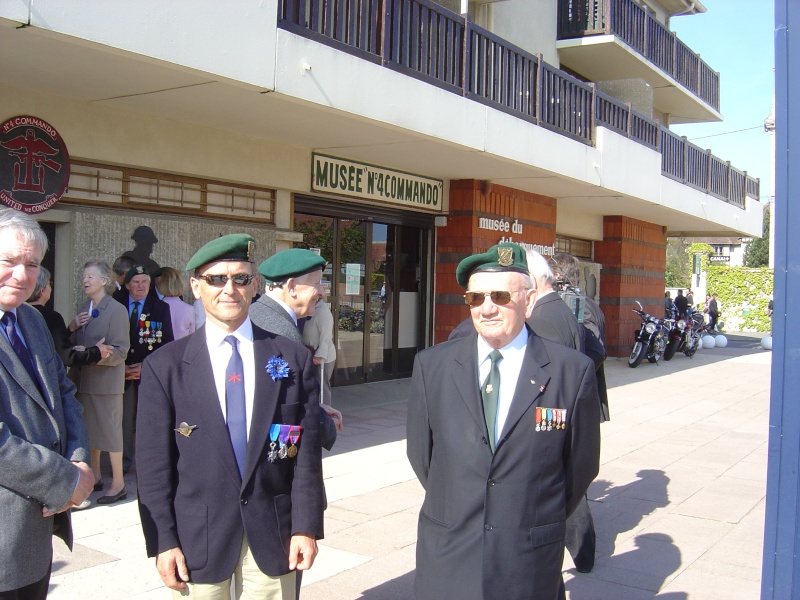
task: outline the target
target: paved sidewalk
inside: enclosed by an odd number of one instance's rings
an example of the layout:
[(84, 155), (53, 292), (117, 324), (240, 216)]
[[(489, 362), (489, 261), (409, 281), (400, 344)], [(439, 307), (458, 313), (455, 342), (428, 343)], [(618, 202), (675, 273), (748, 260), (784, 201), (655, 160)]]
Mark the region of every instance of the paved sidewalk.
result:
[[(759, 597), (767, 453), (770, 353), (759, 349), (760, 334), (731, 335), (729, 347), (701, 351), (691, 360), (680, 354), (671, 361), (630, 369), (624, 361), (611, 359), (607, 364), (612, 420), (603, 425), (601, 470), (589, 493), (598, 535), (597, 565), (591, 574), (576, 574), (568, 554), (564, 563), (566, 586), (570, 600), (664, 599), (675, 600), (749, 600)], [(326, 515), (326, 534), (315, 567), (304, 575), (303, 600), (399, 600), (412, 598), (416, 521), (423, 494), (405, 458), (405, 402), (408, 380), (334, 389), (334, 404), (345, 413), (345, 428), (332, 453), (325, 453), (324, 469), (329, 505)], [(127, 501), (111, 506), (95, 506), (73, 515), (77, 546), (71, 555), (57, 539), (50, 596), (53, 600), (107, 598), (169, 598), (156, 573), (153, 560), (146, 557), (133, 493)], [(132, 475), (128, 491), (136, 490)]]

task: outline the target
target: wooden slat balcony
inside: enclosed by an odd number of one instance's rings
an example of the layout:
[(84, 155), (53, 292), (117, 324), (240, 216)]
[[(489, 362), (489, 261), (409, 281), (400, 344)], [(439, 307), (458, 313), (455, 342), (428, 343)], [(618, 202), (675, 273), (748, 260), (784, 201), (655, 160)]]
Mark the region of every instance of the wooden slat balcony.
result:
[(541, 55), (534, 55), (428, 0), (280, 0), (278, 27), (396, 71), (548, 129), (585, 144), (594, 145), (597, 126), (605, 127), (662, 154), (662, 174), (744, 209), (746, 196), (759, 199), (759, 181), (673, 133), (629, 106), (600, 92), (596, 88), (543, 61)]
[(641, 78), (648, 82), (654, 89), (654, 108), (660, 112), (669, 114), (672, 123), (676, 123), (720, 120), (720, 76), (651, 13), (631, 0), (559, 0), (557, 45), (561, 64), (593, 81)]

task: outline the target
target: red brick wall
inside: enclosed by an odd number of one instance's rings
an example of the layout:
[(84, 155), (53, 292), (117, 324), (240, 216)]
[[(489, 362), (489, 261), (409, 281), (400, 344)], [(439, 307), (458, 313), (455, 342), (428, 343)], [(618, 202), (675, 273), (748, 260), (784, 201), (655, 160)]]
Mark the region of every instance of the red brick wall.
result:
[[(551, 198), (496, 185), (487, 185), (477, 180), (457, 180), (450, 183), (450, 208), (446, 227), (436, 229), (434, 344), (445, 341), (454, 327), (469, 315), (469, 311), (462, 298), (464, 290), (456, 283), (455, 271), (459, 262), (468, 255), (484, 251), (499, 242), (501, 237), (511, 237), (512, 241), (551, 246), (555, 243), (556, 200)], [(477, 228), (480, 217), (506, 220), (512, 222), (516, 219), (524, 227), (521, 235)]]
[(610, 356), (627, 356), (633, 344), (633, 336), (641, 324), (641, 318), (630, 310), (638, 299), (644, 306), (646, 311), (657, 316), (663, 316), (666, 258), (666, 230), (662, 226), (622, 216), (605, 216), (604, 221), (604, 239), (594, 244), (595, 261), (602, 265), (600, 284), (600, 303), (606, 318), (606, 344)]

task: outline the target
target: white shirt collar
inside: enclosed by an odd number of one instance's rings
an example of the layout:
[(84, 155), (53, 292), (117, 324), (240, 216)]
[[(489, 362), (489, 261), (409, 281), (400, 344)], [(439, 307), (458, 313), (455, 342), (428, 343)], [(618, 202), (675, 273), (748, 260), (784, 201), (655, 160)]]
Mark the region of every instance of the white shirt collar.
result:
[(233, 335), (240, 341), (253, 342), (253, 329), (251, 321), (247, 318), (238, 329), (231, 333), (224, 330), (207, 319), (205, 324), (206, 338), (210, 346), (218, 346), (224, 343), (224, 339), (229, 335)]
[[(503, 356), (507, 358), (508, 354), (521, 351), (524, 352), (527, 346), (528, 336), (528, 331), (527, 327), (523, 325), (522, 329), (514, 339), (510, 343), (503, 347), (498, 349)], [(478, 335), (478, 364), (480, 365), (489, 355), (495, 349), (491, 346), (483, 339), (481, 335)]]

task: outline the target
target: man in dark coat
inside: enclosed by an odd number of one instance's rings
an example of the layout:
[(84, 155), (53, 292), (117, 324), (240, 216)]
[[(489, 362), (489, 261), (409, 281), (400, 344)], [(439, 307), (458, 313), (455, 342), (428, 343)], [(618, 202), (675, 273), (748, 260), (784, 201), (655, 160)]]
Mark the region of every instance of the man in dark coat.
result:
[(22, 212), (4, 208), (0, 212), (0, 375), (0, 597), (29, 600), (45, 600), (51, 572), (53, 534), (58, 535), (72, 549), (72, 530), (69, 509), (82, 503), (91, 494), (94, 478), (89, 464), (88, 434), (81, 415), (81, 406), (75, 398), (75, 387), (66, 376), (64, 365), (57, 355), (44, 320), (36, 310), (24, 303), (35, 287), (41, 260), (47, 249), (47, 237), (33, 218)]
[[(318, 301), (324, 298), (324, 289), (321, 282), (322, 272), (326, 263), (325, 259), (307, 249), (295, 248), (279, 252), (259, 264), (259, 273), (265, 278), (266, 286), (264, 294), (250, 306), (249, 315), (253, 323), (264, 330), (277, 334), (303, 345), (302, 333), (298, 327), (298, 320), (313, 316)], [(328, 404), (321, 404), (322, 412), (322, 437), (323, 447), (330, 451), (336, 439), (337, 431), (342, 431), (342, 413)]]
[(144, 361), (137, 433), (140, 462), (138, 469), (139, 504), (148, 555), (157, 557), (156, 565), (164, 583), (173, 590), (173, 597), (218, 592), (227, 599), (232, 579), (238, 598), (244, 586), (254, 597), (274, 599), (295, 597), (295, 569), (310, 569), (317, 553), (316, 540), (323, 537), (323, 489), (317, 387), (312, 357), (302, 346), (253, 326), (247, 315), (254, 289), (253, 237), (236, 233), (216, 239), (202, 247), (187, 264), (194, 296), (202, 300), (207, 322), (193, 334), (164, 347)]
[(169, 305), (150, 293), (151, 277), (147, 269), (140, 264), (128, 270), (124, 282), (125, 294), (115, 297), (128, 311), (130, 323), (130, 347), (125, 362), (125, 389), (123, 395), (123, 469), (127, 472), (130, 468), (134, 458), (135, 429), (142, 361), (156, 349), (174, 339)]
[(536, 336), (525, 326), (536, 296), (521, 246), (503, 242), (483, 254), (467, 257), (458, 266), (457, 279), (465, 294), (477, 332), (424, 350), (415, 359), (408, 413), (407, 457), (426, 492), (418, 527), (415, 593), (418, 600), (553, 600), (565, 597), (561, 572), (566, 518), (577, 506), (599, 469), (599, 405), (593, 363), (580, 353)]

